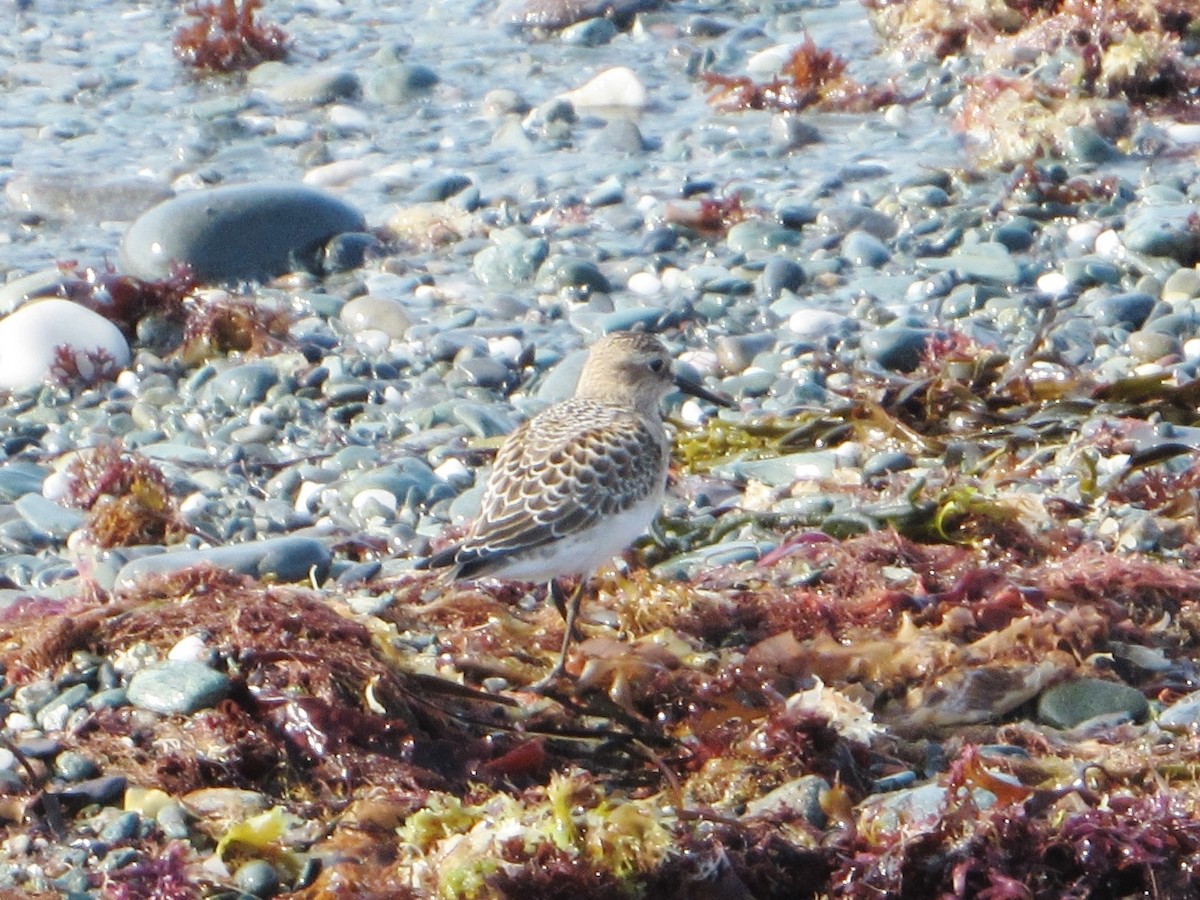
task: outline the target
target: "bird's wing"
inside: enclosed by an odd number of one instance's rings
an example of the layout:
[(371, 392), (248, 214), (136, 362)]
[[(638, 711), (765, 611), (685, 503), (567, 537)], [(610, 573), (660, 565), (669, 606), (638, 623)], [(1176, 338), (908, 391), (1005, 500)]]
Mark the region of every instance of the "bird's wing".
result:
[(664, 471), (663, 449), (658, 439), (635, 414), (601, 404), (575, 400), (554, 406), (517, 429), (499, 450), (484, 492), (480, 516), (454, 558), (463, 577), (486, 571), (490, 563), (587, 529), (605, 517), (627, 509), (657, 490)]

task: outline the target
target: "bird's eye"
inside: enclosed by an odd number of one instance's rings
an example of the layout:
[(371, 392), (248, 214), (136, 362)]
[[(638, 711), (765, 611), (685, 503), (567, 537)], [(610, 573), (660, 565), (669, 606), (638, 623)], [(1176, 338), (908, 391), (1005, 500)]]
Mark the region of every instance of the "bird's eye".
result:
[(654, 358), (649, 363), (649, 368), (656, 373), (660, 373), (664, 371), (667, 364), (665, 360), (661, 358)]

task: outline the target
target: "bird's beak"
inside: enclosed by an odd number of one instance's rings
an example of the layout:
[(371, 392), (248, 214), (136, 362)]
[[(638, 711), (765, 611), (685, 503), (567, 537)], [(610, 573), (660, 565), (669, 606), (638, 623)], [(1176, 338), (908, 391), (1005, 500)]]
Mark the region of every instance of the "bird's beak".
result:
[(718, 406), (729, 408), (734, 406), (734, 400), (727, 395), (709, 390), (699, 383), (676, 373), (673, 379), (675, 385), (682, 392), (697, 398), (705, 400)]

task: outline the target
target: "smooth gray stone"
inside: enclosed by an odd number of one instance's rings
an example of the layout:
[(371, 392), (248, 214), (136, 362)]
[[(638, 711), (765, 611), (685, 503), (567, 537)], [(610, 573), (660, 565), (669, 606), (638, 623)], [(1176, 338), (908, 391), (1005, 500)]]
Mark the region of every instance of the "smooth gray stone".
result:
[(369, 77), (365, 86), (365, 92), (368, 99), (384, 104), (400, 104), (427, 95), (432, 88), (437, 85), (440, 79), (434, 70), (424, 65), (402, 63), (378, 67)]
[(1136, 292), (1125, 293), (1103, 298), (1089, 304), (1089, 311), (1102, 325), (1120, 325), (1129, 329), (1138, 329), (1144, 324), (1157, 302), (1155, 298), (1149, 294)]
[(1170, 257), (1183, 265), (1192, 266), (1200, 257), (1200, 235), (1191, 225), (1192, 218), (1200, 209), (1190, 205), (1177, 204), (1166, 206), (1153, 206), (1137, 210), (1129, 218), (1121, 236), (1128, 251), (1149, 255)]
[(884, 243), (876, 237), (860, 229), (855, 229), (846, 234), (842, 244), (842, 255), (855, 265), (876, 268), (887, 262), (890, 258), (890, 252)]
[(588, 149), (596, 153), (629, 156), (640, 154), (647, 149), (647, 144), (637, 124), (625, 118), (616, 118), (609, 121), (588, 140)]
[(1098, 716), (1125, 713), (1134, 721), (1143, 721), (1149, 713), (1149, 703), (1141, 692), (1125, 684), (1094, 678), (1082, 678), (1062, 683), (1046, 690), (1037, 701), (1037, 718), (1044, 723), (1060, 729), (1069, 729)]
[(311, 569), (315, 571), (318, 580), (323, 580), (329, 569), (332, 555), (322, 542), (308, 537), (288, 536), (209, 549), (175, 551), (140, 557), (125, 564), (117, 573), (116, 586), (117, 590), (134, 586), (140, 578), (150, 575), (168, 575), (193, 566), (206, 564), (262, 579), (285, 582), (308, 580)]
[(127, 777), (123, 775), (109, 775), (66, 785), (56, 792), (58, 801), (70, 809), (79, 809), (93, 804), (110, 805), (117, 802), (124, 795), (127, 784)]
[(1157, 718), (1158, 725), (1162, 728), (1173, 732), (1196, 733), (1200, 730), (1200, 692), (1194, 692), (1183, 697), (1164, 710)]
[(418, 501), (424, 501), (441, 481), (424, 460), (414, 457), (406, 457), (393, 464), (361, 475), (352, 479), (339, 491), (347, 500), (366, 490), (382, 490), (392, 494), (401, 503), (412, 494)]
[(829, 478), (839, 465), (838, 457), (831, 451), (820, 450), (803, 452), (755, 460), (739, 460), (717, 464), (712, 470), (712, 476), (741, 483), (752, 479), (774, 487), (788, 485), (802, 478)]
[(235, 872), (232, 879), (234, 886), (252, 897), (265, 899), (272, 897), (278, 892), (280, 885), (279, 878), (273, 866), (265, 860), (255, 859), (242, 864)]
[(952, 254), (945, 257), (925, 257), (917, 261), (919, 265), (931, 270), (956, 272), (962, 280), (990, 282), (1007, 285), (1020, 283), (1021, 279), (1021, 267), (1011, 257), (1006, 246), (1001, 243), (989, 242), (961, 247)]
[(108, 843), (117, 843), (130, 840), (137, 836), (141, 822), (141, 817), (136, 811), (128, 811), (122, 813), (105, 825), (100, 832), (101, 839)]
[(7, 315), (31, 299), (60, 295), (69, 279), (59, 268), (38, 271), (15, 279), (0, 286), (0, 315)]
[(438, 177), (415, 188), (408, 198), (408, 202), (415, 203), (444, 201), (466, 189), (472, 185), (472, 179), (466, 175), (458, 174), (450, 174)]
[(728, 231), (725, 242), (731, 249), (740, 252), (749, 252), (757, 250), (777, 250), (798, 245), (802, 241), (799, 233), (783, 226), (763, 219), (750, 219), (733, 225)]
[(778, 299), (784, 290), (795, 292), (799, 290), (806, 281), (806, 275), (800, 264), (790, 258), (775, 256), (767, 261), (760, 276), (760, 283), (763, 291), (770, 299)]
[(1031, 228), (1028, 224), (1011, 222), (1002, 225), (992, 232), (991, 240), (1003, 245), (1011, 252), (1022, 252), (1029, 249), (1033, 242), (1034, 236)]
[[(362, 86), (358, 78), (352, 71), (332, 70), (309, 72), (297, 72), (286, 65), (281, 72), (274, 72), (274, 66), (268, 64), (251, 71), (249, 80), (252, 85), (259, 87), (272, 99), (281, 103), (305, 103), (319, 105), (332, 103), (339, 100), (353, 100), (362, 94)], [(270, 69), (273, 73), (270, 78), (256, 79), (256, 73)]]
[(1120, 158), (1122, 154), (1114, 145), (1103, 137), (1094, 128), (1083, 126), (1074, 126), (1066, 128), (1064, 152), (1067, 158), (1077, 162), (1090, 163), (1101, 163)]
[(895, 236), (899, 227), (893, 217), (869, 207), (851, 204), (830, 207), (820, 211), (816, 219), (818, 225), (831, 232), (838, 233), (845, 233), (855, 229), (865, 231), (881, 240), (887, 240)]
[(61, 730), (66, 724), (68, 718), (73, 710), (85, 704), (92, 693), (91, 687), (81, 683), (69, 687), (39, 710), (35, 718), (41, 730), (49, 732)]
[(267, 392), (278, 380), (279, 376), (274, 366), (267, 362), (259, 362), (243, 363), (226, 370), (215, 377), (203, 387), (202, 392), (206, 399), (220, 399), (233, 408), (241, 408), (261, 402), (265, 397)]
[(215, 705), (229, 693), (229, 677), (201, 663), (189, 660), (167, 660), (138, 671), (130, 678), (127, 688), (129, 702), (134, 706), (164, 715), (182, 714), (186, 715)]
[(30, 463), (12, 462), (0, 467), (0, 502), (13, 502), (25, 495), (32, 493), (40, 494), (44, 480), (50, 473), (50, 469)]
[(561, 289), (574, 289), (586, 294), (593, 292), (608, 293), (612, 290), (611, 283), (593, 261), (571, 257), (558, 257), (549, 261), (546, 268), (551, 270), (556, 286)]
[(516, 287), (531, 281), (548, 255), (549, 245), (544, 238), (530, 238), (482, 248), (474, 257), (472, 267), (477, 277), (485, 284), (497, 287)]
[(464, 375), (467, 384), (488, 388), (498, 388), (508, 383), (511, 377), (509, 369), (500, 362), (490, 357), (472, 357), (460, 361), (455, 368)]
[(588, 47), (602, 46), (609, 43), (618, 33), (617, 27), (610, 19), (597, 17), (585, 20), (564, 28), (559, 37), (565, 44)]
[(80, 781), (98, 776), (101, 770), (93, 760), (78, 751), (66, 750), (55, 757), (54, 768), (57, 775), (67, 781)]
[(76, 530), (82, 526), (85, 517), (81, 511), (64, 507), (57, 503), (44, 497), (39, 493), (29, 493), (17, 499), (14, 504), (14, 508), (30, 525), (57, 540), (63, 540)]
[(180, 195), (146, 211), (131, 225), (120, 245), (119, 260), (123, 272), (151, 281), (169, 276), (175, 263), (187, 263), (202, 282), (237, 282), (245, 280), (262, 280), (300, 269), (317, 272), (319, 255), (328, 241), (338, 233), (366, 231), (366, 222), (359, 211), (326, 192), (298, 184), (270, 183), (226, 186)]

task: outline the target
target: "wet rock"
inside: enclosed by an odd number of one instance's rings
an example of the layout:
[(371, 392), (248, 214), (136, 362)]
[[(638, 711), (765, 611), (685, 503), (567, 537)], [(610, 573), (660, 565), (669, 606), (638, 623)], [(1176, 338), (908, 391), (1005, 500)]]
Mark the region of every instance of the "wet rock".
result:
[(435, 71), (425, 65), (400, 63), (378, 67), (372, 72), (365, 85), (365, 95), (372, 101), (389, 105), (400, 105), (424, 96), (439, 83), (440, 79)]
[(781, 256), (773, 256), (766, 262), (760, 277), (760, 284), (765, 295), (772, 299), (776, 299), (785, 291), (797, 292), (805, 283), (806, 277), (804, 270), (798, 263), (791, 259)]
[(354, 73), (346, 70), (332, 69), (318, 70), (298, 69), (283, 63), (268, 62), (258, 66), (249, 73), (248, 82), (251, 86), (261, 89), (270, 99), (282, 103), (304, 103), (316, 105), (324, 105), (340, 100), (355, 100), (362, 92), (361, 82)]
[(57, 540), (64, 540), (84, 523), (84, 514), (78, 510), (64, 507), (38, 493), (28, 493), (15, 500), (14, 508), (31, 526)]
[[(647, 148), (647, 144), (637, 124), (625, 118), (614, 118), (606, 123), (601, 130), (595, 133), (588, 142), (588, 148), (598, 153), (606, 153), (631, 156), (643, 153)], [(590, 205), (602, 205), (594, 203)]]
[[(1169, 303), (1180, 303), (1200, 296), (1200, 271), (1194, 268), (1178, 268), (1168, 276), (1162, 287), (1160, 298)], [(4, 306), (0, 304), (0, 310)]]
[(1183, 265), (1192, 266), (1200, 257), (1200, 233), (1189, 224), (1198, 211), (1196, 207), (1188, 205), (1155, 206), (1136, 210), (1128, 219), (1122, 236), (1126, 249), (1151, 256), (1169, 257)]
[(564, 44), (588, 47), (595, 47), (607, 44), (619, 33), (616, 25), (608, 18), (590, 18), (566, 27), (561, 31), (560, 38)]
[(127, 688), (128, 701), (134, 706), (164, 715), (187, 715), (215, 705), (228, 694), (230, 686), (228, 676), (198, 662), (183, 660), (167, 660), (137, 671), (130, 679)]
[(334, 235), (345, 232), (363, 232), (366, 224), (358, 210), (325, 192), (297, 184), (272, 183), (227, 186), (184, 194), (153, 207), (138, 218), (127, 232), (120, 246), (120, 265), (125, 272), (144, 279), (160, 279), (169, 275), (175, 263), (188, 264), (202, 281), (213, 283), (268, 279), (293, 270), (318, 271), (318, 253)]
[(1043, 692), (1038, 701), (1037, 708), (1038, 720), (1059, 729), (1071, 729), (1095, 717), (1116, 714), (1124, 714), (1134, 721), (1143, 721), (1149, 713), (1149, 704), (1141, 692), (1127, 685), (1095, 678), (1082, 678), (1057, 685)]
[(515, 24), (530, 28), (556, 30), (587, 19), (603, 17), (623, 26), (639, 12), (655, 9), (661, 5), (661, 0), (520, 0), (520, 2), (506, 4), (502, 10), (502, 17)]
[(354, 334), (370, 330), (379, 330), (392, 339), (402, 338), (408, 330), (412, 323), (407, 311), (402, 303), (394, 299), (367, 294), (357, 297), (347, 302), (340, 311), (339, 317)]
[(1157, 301), (1153, 296), (1145, 293), (1124, 293), (1101, 299), (1089, 305), (1089, 312), (1103, 325), (1120, 325), (1128, 329), (1139, 329), (1151, 313)]
[(1020, 284), (1022, 275), (1020, 266), (1013, 260), (1004, 244), (988, 242), (962, 246), (948, 257), (931, 257), (918, 260), (919, 264), (928, 269), (953, 272), (962, 280), (1009, 285)]
[(233, 884), (237, 889), (252, 897), (266, 899), (274, 896), (278, 892), (280, 885), (279, 877), (274, 868), (270, 863), (264, 860), (251, 860), (238, 867), (232, 878)]
[(307, 580), (312, 572), (320, 582), (327, 574), (331, 558), (330, 552), (321, 541), (308, 537), (288, 536), (203, 550), (181, 550), (141, 557), (125, 564), (117, 574), (116, 583), (117, 589), (133, 587), (143, 576), (155, 574), (171, 574), (193, 566), (206, 564), (262, 579), (287, 582)]
[(1179, 339), (1169, 334), (1153, 331), (1141, 330), (1130, 335), (1127, 342), (1130, 355), (1139, 362), (1153, 362), (1168, 356), (1182, 353), (1182, 344)]
[(841, 205), (822, 210), (815, 219), (818, 226), (835, 233), (845, 233), (857, 229), (865, 232), (881, 240), (887, 241), (896, 235), (898, 227), (893, 217), (869, 207), (856, 205)]
[(853, 265), (875, 268), (881, 266), (890, 259), (890, 252), (884, 243), (866, 231), (855, 229), (846, 234), (842, 244), (842, 253)]
[(171, 188), (157, 179), (140, 177), (97, 181), (93, 175), (54, 174), (16, 175), (6, 184), (5, 193), (13, 209), (51, 217), (70, 217), (74, 220), (107, 221), (124, 221), (133, 219), (144, 210), (173, 196)]
[(472, 268), (478, 278), (487, 285), (515, 287), (529, 282), (534, 278), (549, 252), (549, 244), (542, 238), (506, 239), (501, 243), (488, 246), (479, 251), (474, 258)]
[(1161, 728), (1175, 732), (1195, 734), (1200, 730), (1200, 692), (1194, 692), (1181, 698), (1162, 711), (1156, 720)]
[(225, 370), (204, 385), (200, 395), (209, 401), (217, 400), (234, 409), (245, 407), (262, 401), (271, 387), (278, 382), (279, 375), (274, 366), (266, 362), (248, 362)]

